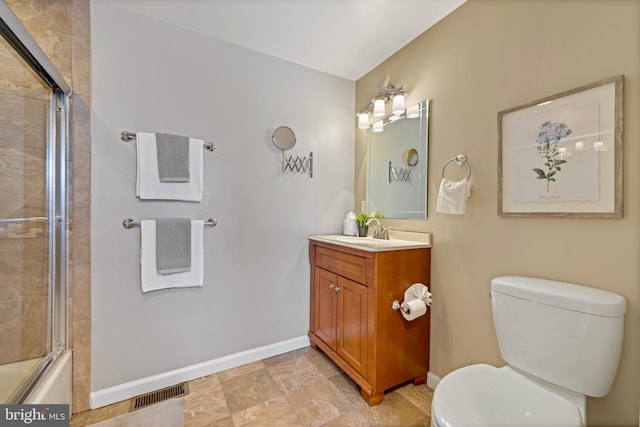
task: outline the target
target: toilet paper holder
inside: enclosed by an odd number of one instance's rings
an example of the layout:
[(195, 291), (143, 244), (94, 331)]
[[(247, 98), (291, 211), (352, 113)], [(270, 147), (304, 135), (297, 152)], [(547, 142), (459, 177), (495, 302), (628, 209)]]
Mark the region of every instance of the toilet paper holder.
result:
[[(427, 308), (428, 309), (432, 302), (431, 298), (431, 294), (428, 290), (427, 286), (421, 283), (413, 283), (404, 293), (404, 301), (419, 300), (424, 303)], [(399, 310), (403, 313), (409, 315), (411, 314), (412, 309), (405, 304), (395, 299), (392, 303), (391, 308), (395, 311)]]
[(403, 308), (398, 300), (394, 300), (392, 303), (392, 304), (391, 308), (396, 311), (398, 310), (402, 310), (403, 312), (408, 313), (409, 311), (409, 309), (407, 308)]

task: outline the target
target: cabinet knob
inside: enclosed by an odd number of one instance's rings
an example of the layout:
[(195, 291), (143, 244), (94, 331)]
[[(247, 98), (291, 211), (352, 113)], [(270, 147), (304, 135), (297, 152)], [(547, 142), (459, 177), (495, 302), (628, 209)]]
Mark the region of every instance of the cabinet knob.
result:
[(334, 289), (336, 286), (331, 282), (329, 286), (331, 288), (329, 289)]
[(335, 286), (334, 290), (335, 292), (339, 292), (341, 289), (340, 287), (336, 286)]

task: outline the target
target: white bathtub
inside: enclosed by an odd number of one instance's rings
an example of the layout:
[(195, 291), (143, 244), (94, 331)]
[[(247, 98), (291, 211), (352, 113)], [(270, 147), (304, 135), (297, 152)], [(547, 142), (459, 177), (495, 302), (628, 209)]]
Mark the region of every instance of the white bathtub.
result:
[(35, 387), (27, 397), (24, 403), (35, 404), (66, 404), (70, 405), (70, 412), (71, 414), (72, 392), (72, 351), (66, 351), (58, 357), (58, 358), (43, 376)]
[(0, 384), (3, 384), (0, 388), (0, 402), (6, 402), (14, 391), (28, 375), (35, 370), (36, 366), (40, 363), (41, 359), (37, 358), (27, 360), (6, 364), (0, 365)]

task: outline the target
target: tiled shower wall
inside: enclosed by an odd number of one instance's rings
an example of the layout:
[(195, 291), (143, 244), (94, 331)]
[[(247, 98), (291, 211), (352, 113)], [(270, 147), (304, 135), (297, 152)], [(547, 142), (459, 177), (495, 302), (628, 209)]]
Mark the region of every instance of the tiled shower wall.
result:
[(73, 413), (89, 409), (90, 375), (90, 232), (90, 107), (91, 103), (90, 80), (90, 0), (7, 0), (7, 3), (73, 89), (70, 113), (70, 150), (72, 177), (70, 202), (72, 223), (69, 250), (70, 262), (68, 292), (68, 314), (69, 346), (73, 351)]

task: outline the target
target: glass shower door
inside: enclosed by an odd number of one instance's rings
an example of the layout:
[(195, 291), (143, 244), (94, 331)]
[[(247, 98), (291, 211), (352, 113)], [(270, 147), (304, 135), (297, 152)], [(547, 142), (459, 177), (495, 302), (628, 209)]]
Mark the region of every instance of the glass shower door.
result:
[(59, 243), (60, 235), (56, 218), (62, 218), (56, 211), (65, 204), (60, 202), (60, 168), (66, 163), (59, 157), (66, 152), (59, 147), (64, 138), (59, 129), (63, 129), (64, 98), (41, 79), (8, 42), (0, 37), (0, 403), (15, 402), (28, 391), (30, 382), (56, 357), (56, 352), (64, 341), (64, 324), (59, 324), (58, 312), (61, 307), (59, 284), (60, 276), (66, 274), (58, 268), (57, 251), (67, 246)]

